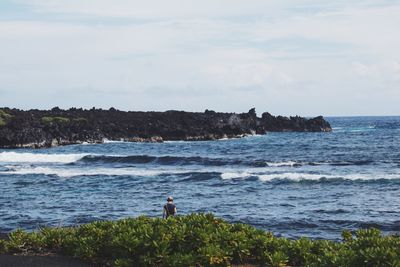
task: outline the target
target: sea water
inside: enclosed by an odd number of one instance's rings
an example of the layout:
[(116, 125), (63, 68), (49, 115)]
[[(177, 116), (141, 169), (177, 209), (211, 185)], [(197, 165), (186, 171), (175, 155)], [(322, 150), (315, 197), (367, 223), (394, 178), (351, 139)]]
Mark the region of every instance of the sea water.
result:
[(295, 238), (302, 236), (338, 240), (342, 230), (375, 227), (387, 233), (400, 233), (400, 117), (348, 117), (344, 118), (327, 118), (333, 128), (332, 133), (269, 133), (265, 135), (218, 141), (146, 143), (106, 142), (102, 144), (84, 144), (36, 150), (22, 149), (0, 151), (0, 231), (7, 232), (19, 228), (34, 230), (42, 226), (68, 226), (99, 220), (114, 220), (142, 215), (157, 217), (162, 217), (162, 208), (168, 196), (173, 196), (180, 215), (196, 212), (210, 212), (231, 222), (247, 223), (280, 236)]

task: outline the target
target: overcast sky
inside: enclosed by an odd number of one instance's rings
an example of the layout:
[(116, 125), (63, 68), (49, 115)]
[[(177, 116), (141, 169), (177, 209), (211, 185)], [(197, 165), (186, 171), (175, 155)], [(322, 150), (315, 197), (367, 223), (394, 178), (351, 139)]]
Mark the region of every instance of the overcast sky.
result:
[(80, 107), (113, 107), (124, 110), (164, 110), (173, 109), (193, 111), (213, 110), (242, 112), (256, 106), (257, 113), (268, 111), (274, 114), (311, 116), (318, 115), (400, 115), (400, 1), (352, 0), (323, 1), (319, 0), (149, 0), (145, 1), (127, 0), (0, 0), (0, 106), (23, 108)]

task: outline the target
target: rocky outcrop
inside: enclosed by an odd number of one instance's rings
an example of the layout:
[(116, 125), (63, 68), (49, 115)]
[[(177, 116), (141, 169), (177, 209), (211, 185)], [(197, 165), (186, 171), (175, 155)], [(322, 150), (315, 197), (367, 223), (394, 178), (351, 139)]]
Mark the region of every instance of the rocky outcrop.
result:
[(309, 119), (306, 119), (302, 117), (297, 116), (293, 117), (273, 116), (267, 112), (262, 114), (261, 121), (262, 126), (266, 131), (283, 132), (287, 131), (296, 132), (328, 132), (332, 131), (330, 124), (321, 116)]
[(106, 140), (111, 140), (139, 142), (161, 142), (165, 140), (184, 140), (193, 141), (240, 137), (255, 134), (264, 134), (268, 131), (307, 131), (312, 132), (331, 131), (330, 124), (321, 117), (310, 119), (298, 117), (275, 117), (267, 113), (263, 113), (261, 118), (257, 117), (255, 110), (251, 109), (248, 113), (223, 113), (207, 110), (203, 113), (186, 112), (182, 111), (150, 112), (124, 112), (112, 108), (108, 110), (96, 109), (87, 110), (72, 108), (68, 110), (63, 110), (56, 108), (47, 111), (43, 110), (31, 110), (25, 111), (16, 109), (2, 108), (0, 112), (0, 148), (9, 148), (28, 147), (35, 148), (84, 143), (82, 142), (100, 143)]

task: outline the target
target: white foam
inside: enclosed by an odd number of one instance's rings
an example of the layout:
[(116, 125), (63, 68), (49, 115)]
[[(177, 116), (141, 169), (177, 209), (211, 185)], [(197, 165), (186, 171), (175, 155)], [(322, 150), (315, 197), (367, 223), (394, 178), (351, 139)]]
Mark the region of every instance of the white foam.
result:
[(288, 161), (284, 162), (266, 162), (267, 165), (271, 167), (279, 167), (290, 166), (290, 167), (294, 166), (300, 163), (293, 161)]
[(229, 172), (227, 173), (222, 173), (221, 176), (222, 179), (231, 179), (246, 178), (254, 176), (258, 177), (260, 181), (270, 181), (274, 180), (285, 179), (296, 181), (307, 180), (318, 180), (322, 178), (332, 178), (332, 176), (321, 175), (317, 174), (297, 173), (291, 173), (269, 174), (259, 174), (247, 172)]
[(105, 137), (102, 141), (104, 142), (102, 143), (126, 143), (126, 141), (122, 140), (123, 139), (119, 140), (110, 140), (106, 138)]
[(317, 181), (323, 178), (327, 178), (327, 179), (331, 178), (335, 178), (337, 177), (326, 175), (317, 174), (299, 173), (282, 173), (278, 174), (266, 174), (260, 175), (258, 176), (260, 180), (264, 182), (274, 180), (283, 180), (285, 179), (293, 181), (299, 181), (308, 180)]
[(81, 159), (89, 154), (50, 154), (28, 153), (5, 152), (4, 152), (0, 152), (0, 162), (20, 163), (24, 162), (31, 163), (71, 163)]
[(246, 136), (250, 138), (252, 137), (255, 138), (265, 137), (267, 135), (263, 134), (252, 134), (250, 135)]
[(17, 167), (15, 168), (10, 168), (10, 170), (0, 172), (0, 174), (17, 175), (27, 175), (31, 174), (40, 175), (54, 175), (60, 177), (66, 178), (80, 176), (95, 176), (99, 175), (110, 176), (156, 176), (161, 174), (174, 173), (176, 174), (188, 172), (183, 170), (151, 170), (147, 169), (125, 168), (94, 168), (89, 169), (83, 168), (78, 169), (68, 168), (35, 167)]
[(285, 173), (269, 174), (264, 174), (248, 172), (227, 172), (221, 174), (221, 178), (225, 180), (230, 179), (243, 179), (256, 176), (261, 181), (266, 182), (274, 180), (279, 180), (302, 181), (317, 181), (321, 179), (333, 179), (356, 180), (372, 180), (383, 179), (385, 180), (400, 179), (400, 174), (363, 174), (333, 175), (317, 174), (290, 172)]
[(380, 179), (387, 180), (400, 179), (400, 172), (399, 174), (391, 173), (387, 173), (385, 174), (351, 174), (340, 177), (347, 180), (376, 180)]
[(241, 173), (235, 172), (226, 172), (221, 174), (221, 178), (225, 180), (241, 178), (246, 178), (252, 176), (252, 174), (247, 172), (239, 172)]

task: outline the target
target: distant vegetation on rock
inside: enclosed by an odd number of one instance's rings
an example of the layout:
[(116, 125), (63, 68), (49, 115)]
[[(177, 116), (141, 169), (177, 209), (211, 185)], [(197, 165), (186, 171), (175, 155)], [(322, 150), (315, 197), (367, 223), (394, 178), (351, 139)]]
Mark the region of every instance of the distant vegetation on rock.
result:
[(18, 148), (22, 147), (37, 148), (81, 143), (85, 142), (94, 143), (100, 143), (106, 140), (141, 142), (160, 142), (168, 140), (184, 140), (189, 141), (212, 140), (224, 138), (232, 138), (255, 134), (264, 134), (269, 131), (324, 132), (332, 131), (330, 124), (321, 116), (310, 119), (299, 117), (291, 117), (273, 116), (268, 113), (263, 113), (260, 119), (253, 108), (247, 113), (223, 113), (207, 110), (203, 113), (197, 112), (172, 111), (160, 112), (127, 112), (114, 109), (104, 110), (95, 108), (88, 110), (74, 108), (63, 110), (57, 107), (50, 110), (24, 110), (5, 108), (0, 108), (0, 148)]

